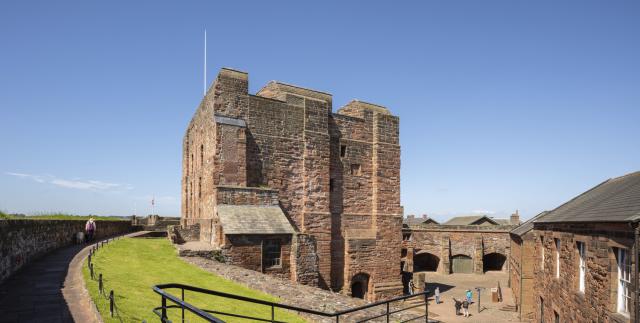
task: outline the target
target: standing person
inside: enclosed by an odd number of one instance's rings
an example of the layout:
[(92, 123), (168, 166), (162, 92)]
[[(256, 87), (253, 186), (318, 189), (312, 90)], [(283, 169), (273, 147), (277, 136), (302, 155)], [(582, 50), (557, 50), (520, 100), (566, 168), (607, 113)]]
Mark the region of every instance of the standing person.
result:
[(412, 279), (409, 282), (409, 294), (412, 295), (414, 294), (415, 289), (415, 285)]
[(93, 241), (96, 228), (96, 224), (93, 218), (90, 218), (85, 225), (86, 237), (87, 242), (89, 242)]
[(458, 300), (455, 298), (453, 298), (455, 309), (455, 314), (456, 316), (460, 315), (460, 310), (462, 306), (462, 303)]
[(466, 293), (466, 298), (468, 303), (471, 303), (472, 301), (472, 292), (471, 290), (467, 290)]
[(435, 294), (435, 298), (436, 304), (439, 304), (440, 302), (440, 292), (439, 287), (436, 287), (434, 294)]
[(462, 302), (462, 306), (464, 317), (469, 317), (469, 309), (468, 311), (469, 306), (469, 302), (466, 299)]

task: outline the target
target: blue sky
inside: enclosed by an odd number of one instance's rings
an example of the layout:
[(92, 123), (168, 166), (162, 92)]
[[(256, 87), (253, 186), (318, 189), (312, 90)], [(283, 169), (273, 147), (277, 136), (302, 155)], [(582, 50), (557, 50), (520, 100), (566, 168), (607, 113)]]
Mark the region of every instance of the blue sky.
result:
[(136, 1), (3, 1), (0, 5), (0, 210), (31, 213), (54, 211), (101, 214), (148, 214), (150, 197), (155, 196), (160, 215), (179, 215), (181, 140), (187, 124), (202, 96), (203, 30), (207, 28), (209, 81), (223, 65), (249, 72), (251, 93), (273, 79), (333, 93), (335, 110), (353, 98), (385, 105), (401, 118), (402, 170), (402, 201), (406, 214), (429, 214), (440, 219), (453, 215), (483, 212), (503, 217), (518, 208), (525, 218), (554, 207), (606, 179), (640, 170), (640, 18), (639, 1), (482, 1), (348, 2)]

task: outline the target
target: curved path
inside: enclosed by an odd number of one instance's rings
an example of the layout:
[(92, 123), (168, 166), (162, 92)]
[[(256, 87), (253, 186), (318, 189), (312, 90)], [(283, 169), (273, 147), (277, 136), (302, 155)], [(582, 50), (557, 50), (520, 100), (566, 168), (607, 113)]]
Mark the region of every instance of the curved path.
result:
[[(60, 248), (30, 263), (4, 281), (0, 286), (0, 323), (45, 322), (55, 323), (60, 322), (102, 322), (86, 290), (82, 274), (82, 265), (86, 258), (92, 245), (83, 244)], [(124, 236), (131, 236), (143, 233), (137, 232)]]

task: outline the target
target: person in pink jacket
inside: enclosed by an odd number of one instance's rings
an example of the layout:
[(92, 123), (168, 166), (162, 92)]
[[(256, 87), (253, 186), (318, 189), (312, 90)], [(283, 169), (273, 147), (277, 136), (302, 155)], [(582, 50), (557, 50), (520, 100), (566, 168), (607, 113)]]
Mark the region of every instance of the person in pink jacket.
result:
[(96, 229), (96, 224), (93, 218), (90, 218), (86, 223), (85, 228), (86, 236), (86, 240), (87, 242), (91, 242), (94, 238), (95, 233)]

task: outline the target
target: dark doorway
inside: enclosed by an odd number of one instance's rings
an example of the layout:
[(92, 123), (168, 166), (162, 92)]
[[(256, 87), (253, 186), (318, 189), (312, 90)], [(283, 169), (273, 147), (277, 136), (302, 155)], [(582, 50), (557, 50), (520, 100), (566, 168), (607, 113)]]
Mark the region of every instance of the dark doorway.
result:
[(470, 257), (466, 255), (454, 255), (451, 259), (451, 269), (452, 273), (473, 273), (473, 259)]
[(367, 274), (361, 273), (354, 276), (352, 280), (351, 289), (351, 296), (363, 299), (365, 299), (368, 291), (369, 275)]
[(436, 256), (430, 253), (421, 253), (415, 255), (413, 260), (414, 264), (414, 272), (427, 271), (433, 272), (437, 271), (439, 263), (439, 257)]
[(490, 271), (502, 271), (504, 267), (504, 265), (506, 261), (506, 256), (502, 254), (498, 253), (490, 253), (483, 256), (483, 269), (485, 272)]

